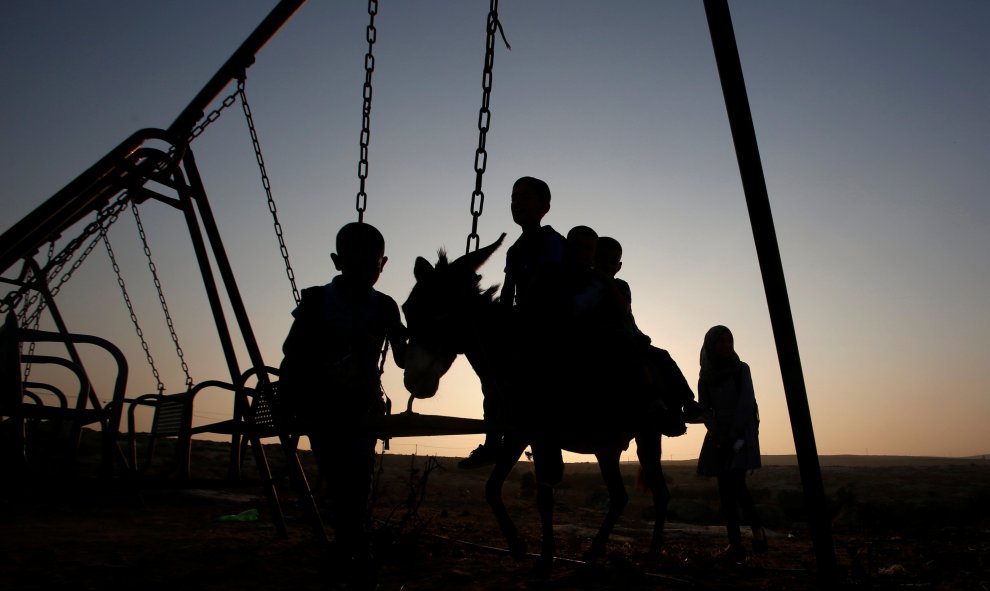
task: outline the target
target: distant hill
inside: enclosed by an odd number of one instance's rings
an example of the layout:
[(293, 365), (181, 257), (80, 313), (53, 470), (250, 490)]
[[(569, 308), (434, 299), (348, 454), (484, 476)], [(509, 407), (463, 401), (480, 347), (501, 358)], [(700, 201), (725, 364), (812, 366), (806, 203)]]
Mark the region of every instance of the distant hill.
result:
[[(990, 466), (990, 454), (965, 458), (946, 458), (930, 456), (866, 456), (841, 454), (828, 456), (818, 456), (818, 462), (823, 467), (836, 467), (865, 468), (885, 466), (935, 466), (966, 465), (976, 463), (986, 463)], [(794, 455), (763, 455), (763, 466), (797, 466), (797, 456)], [(697, 459), (663, 463), (694, 465), (698, 463)]]
[[(962, 457), (911, 456), (885, 455), (862, 455), (841, 454), (818, 456), (821, 467), (920, 467), (983, 464), (990, 467), (990, 454)], [(763, 466), (797, 466), (797, 455), (774, 455), (768, 454), (762, 456)], [(676, 466), (693, 467), (697, 465), (697, 458), (686, 460), (663, 460), (663, 466)], [(446, 464), (453, 465), (463, 458), (458, 457), (436, 457)], [(597, 466), (592, 456), (586, 456), (593, 459), (577, 462), (566, 462), (570, 464), (587, 464)], [(398, 454), (390, 452), (386, 455), (397, 457), (411, 457), (407, 454)], [(639, 464), (636, 460), (621, 462), (625, 464)], [(528, 461), (524, 455), (519, 462), (524, 463)]]
[[(966, 457), (903, 456), (889, 455), (862, 455), (840, 454), (819, 456), (820, 466), (825, 467), (919, 467), (981, 464), (990, 466), (990, 453)], [(795, 455), (775, 455), (767, 454), (762, 456), (763, 466), (797, 466), (797, 459)], [(213, 441), (196, 438), (197, 445), (220, 453), (230, 444), (220, 441)], [(686, 460), (663, 460), (664, 466), (677, 466), (692, 467), (697, 464), (697, 458)], [(455, 465), (462, 457), (438, 457), (444, 464)], [(397, 454), (389, 451), (387, 455), (395, 458), (410, 457), (410, 454)], [(584, 464), (597, 465), (593, 458), (586, 462), (567, 462), (573, 464)], [(622, 463), (637, 464), (636, 460)], [(527, 460), (524, 456), (521, 460), (524, 464)], [(138, 433), (139, 438), (146, 434)], [(93, 437), (97, 436), (94, 430)]]
[[(824, 467), (869, 467), (892, 466), (900, 467), (915, 466), (967, 465), (976, 462), (987, 462), (990, 466), (990, 461), (982, 457), (972, 458), (956, 458), (917, 456), (854, 455), (826, 455), (819, 457), (820, 465)], [(797, 459), (795, 455), (767, 455), (762, 457), (764, 465), (797, 465)]]
[[(918, 467), (933, 466), (983, 464), (990, 466), (990, 454), (962, 458), (952, 457), (906, 456), (868, 455), (830, 455), (818, 456), (821, 467), (903, 467), (914, 466)], [(762, 455), (763, 466), (797, 466), (797, 460), (795, 455)], [(685, 466), (692, 466), (697, 464), (697, 459), (690, 460), (664, 461), (664, 465)]]

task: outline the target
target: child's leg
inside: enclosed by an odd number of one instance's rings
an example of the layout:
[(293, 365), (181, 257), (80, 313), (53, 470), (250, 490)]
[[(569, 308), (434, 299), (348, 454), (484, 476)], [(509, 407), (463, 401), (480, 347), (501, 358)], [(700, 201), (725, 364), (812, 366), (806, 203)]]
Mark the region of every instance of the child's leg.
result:
[(737, 482), (737, 496), (739, 505), (742, 510), (743, 514), (754, 531), (761, 527), (759, 516), (757, 512), (751, 495), (745, 481), (745, 471), (740, 470)]
[(719, 474), (717, 479), (722, 511), (726, 526), (730, 546), (742, 548), (739, 514), (739, 488), (745, 473), (737, 470), (726, 470)]
[(740, 506), (750, 526), (753, 536), (753, 551), (758, 554), (767, 552), (767, 545), (766, 534), (761, 522), (758, 512), (749, 490), (745, 482), (745, 471), (740, 471), (742, 475), (739, 481), (740, 487), (738, 497)]
[(330, 436), (323, 434), (312, 434), (310, 440), (323, 482), (326, 487), (330, 507), (329, 522), (334, 532), (335, 545), (343, 553), (351, 556), (369, 551), (370, 537), (368, 533), (369, 512), (369, 498), (374, 471), (375, 451), (375, 440), (370, 438), (349, 438)]

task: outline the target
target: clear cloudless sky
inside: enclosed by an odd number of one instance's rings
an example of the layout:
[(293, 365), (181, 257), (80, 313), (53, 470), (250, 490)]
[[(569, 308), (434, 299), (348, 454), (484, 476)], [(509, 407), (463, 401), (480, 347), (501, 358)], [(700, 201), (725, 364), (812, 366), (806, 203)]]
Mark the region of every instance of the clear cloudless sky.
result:
[[(990, 452), (990, 197), (990, 4), (981, 0), (823, 0), (804, 2), (729, 2), (776, 224), (819, 453), (966, 456)], [(511, 51), (497, 41), (481, 239), (486, 244), (503, 232), (518, 237), (507, 206), (511, 183), (522, 174), (547, 179), (554, 196), (546, 221), (562, 232), (582, 223), (625, 244), (623, 277), (631, 284), (636, 321), (696, 384), (701, 339), (710, 326), (724, 323), (735, 332), (737, 352), (751, 365), (762, 415), (761, 436), (764, 454), (794, 453), (793, 441), (764, 291), (701, 0), (612, 2), (502, 0), (499, 10)], [(0, 14), (0, 231), (7, 229), (140, 127), (167, 127), (273, 6), (274, 0), (176, 0), (168, 2), (10, 0)], [(367, 219), (385, 233), (389, 260), (378, 287), (401, 303), (411, 287), (414, 257), (434, 258), (439, 247), (461, 255), (468, 234), (488, 1), (440, 0), (401, 2), (384, 0), (377, 14)], [(329, 257), (337, 228), (355, 219), (367, 3), (312, 0), (262, 49), (248, 75), (247, 90), (299, 287), (323, 283), (334, 273)], [(192, 145), (266, 361), (277, 366), (293, 303), (243, 116), (235, 104)], [(227, 377), (183, 222), (171, 208), (148, 202), (141, 214), (190, 371), (196, 380)], [(154, 391), (155, 386), (102, 246), (63, 289), (59, 301), (71, 329), (109, 337), (129, 351), (131, 394)], [(109, 233), (144, 331), (169, 391), (182, 390), (183, 380), (132, 220), (128, 212)], [(481, 389), (465, 361), (457, 362), (436, 397), (413, 407), (421, 413), (481, 417)], [(480, 436), (393, 440), (393, 451), (464, 456)], [(693, 425), (685, 436), (664, 442), (664, 459), (696, 458), (705, 428)], [(197, 423), (229, 414), (230, 400), (215, 395), (197, 406)], [(389, 361), (384, 382), (397, 407), (406, 405), (400, 371)], [(502, 281), (503, 250), (482, 269), (486, 285)]]

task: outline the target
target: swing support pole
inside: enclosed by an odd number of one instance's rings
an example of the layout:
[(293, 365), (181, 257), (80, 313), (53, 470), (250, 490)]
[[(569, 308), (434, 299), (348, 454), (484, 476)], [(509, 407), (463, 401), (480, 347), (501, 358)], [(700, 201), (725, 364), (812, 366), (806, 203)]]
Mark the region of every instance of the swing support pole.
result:
[(819, 575), (826, 580), (834, 580), (836, 573), (836, 561), (821, 472), (794, 325), (755, 131), (727, 0), (705, 0), (704, 5), (739, 167), (764, 285), (790, 419)]

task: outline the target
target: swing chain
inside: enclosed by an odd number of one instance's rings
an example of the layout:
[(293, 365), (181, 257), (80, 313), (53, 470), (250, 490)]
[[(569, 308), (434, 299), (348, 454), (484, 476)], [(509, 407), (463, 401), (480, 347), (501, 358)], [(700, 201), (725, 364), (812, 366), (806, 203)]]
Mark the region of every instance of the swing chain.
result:
[(259, 141), (250, 106), (245, 93), (245, 77), (238, 79), (237, 91), (247, 123), (261, 177), (263, 187), (265, 191), (269, 210), (273, 219), (274, 228), (294, 299), (297, 305), (301, 302), (301, 296), (297, 286), (293, 269), (291, 265), (282, 227), (278, 218), (277, 210)]
[(223, 99), (221, 105), (212, 111), (197, 125), (192, 129), (188, 138), (189, 144), (196, 138), (203, 133), (208, 126), (218, 119), (224, 110), (232, 105), (236, 101), (239, 94), (240, 85), (243, 81), (243, 74), (239, 79), (238, 89)]
[[(111, 217), (115, 220), (117, 215), (126, 205), (128, 197), (125, 193), (117, 201), (98, 212), (96, 220), (87, 225), (81, 234), (69, 242), (46, 266), (42, 272), (47, 278), (48, 283), (52, 282), (58, 275), (85, 240), (102, 229), (104, 221)], [(49, 292), (52, 297), (56, 296), (62, 287), (82, 264), (100, 240), (98, 233), (86, 247), (82, 253), (62, 276), (59, 281)], [(31, 290), (31, 286), (26, 284), (21, 287), (8, 293), (0, 303), (0, 313), (4, 313), (17, 307), (27, 291)], [(33, 323), (45, 307), (43, 302), (26, 320), (25, 325)], [(39, 290), (35, 290), (26, 303), (28, 307), (38, 300), (40, 294)]]
[[(40, 291), (36, 290), (33, 296), (25, 300), (23, 305), (20, 311), (17, 315), (19, 326), (29, 326), (28, 321), (29, 317), (33, 318), (33, 328), (37, 329), (41, 319), (36, 315), (29, 315), (29, 312), (34, 304), (40, 299)], [(46, 266), (50, 263), (54, 255), (54, 251), (55, 239), (52, 239), (49, 243), (46, 262)], [(32, 342), (29, 354), (33, 354), (34, 350), (34, 342)], [(33, 270), (30, 276), (34, 276)], [(19, 301), (15, 305), (19, 305)]]
[(129, 200), (129, 195), (124, 194), (113, 204), (99, 211), (96, 219), (85, 228), (82, 234), (69, 243), (63, 251), (57, 255), (53, 263), (51, 271), (47, 272), (48, 280), (52, 282), (84, 239), (94, 236), (78, 259), (76, 259), (51, 290), (51, 295), (54, 297), (82, 264), (95, 247), (101, 238), (100, 234), (106, 231), (117, 219), (119, 214), (126, 206)]
[[(31, 374), (32, 366), (30, 359), (30, 357), (35, 354), (37, 342), (32, 340), (29, 344), (27, 354), (28, 359), (25, 364), (22, 381), (24, 383), (28, 382)], [(34, 324), (30, 327), (35, 330), (39, 330), (40, 318), (36, 316)]]
[[(27, 355), (29, 359), (25, 364), (22, 382), (28, 382), (31, 374), (32, 366), (30, 358), (35, 354), (37, 342), (33, 340), (29, 343)], [(51, 261), (54, 255), (55, 239), (52, 239), (49, 243), (47, 253), (47, 260), (46, 264)], [(31, 303), (27, 302), (22, 310), (20, 315), (22, 323), (26, 319), (28, 310)], [(38, 330), (40, 326), (40, 316), (35, 316), (33, 324), (31, 328)]]
[[(161, 379), (143, 332), (140, 326), (129, 294), (107, 234), (109, 226), (101, 229), (100, 236), (106, 248), (108, 255), (125, 303), (129, 313), (131, 321), (139, 338), (154, 377), (157, 383), (158, 394), (160, 394), (165, 391), (165, 386)], [(110, 220), (111, 224), (116, 221), (117, 217), (115, 214)]]
[(377, 32), (374, 23), (375, 16), (378, 11), (378, 0), (369, 0), (368, 5), (369, 23), (366, 30), (366, 37), (368, 44), (368, 50), (365, 56), (365, 80), (363, 87), (362, 128), (360, 136), (360, 148), (358, 172), (359, 180), (359, 188), (356, 198), (356, 210), (358, 214), (358, 222), (362, 222), (367, 205), (366, 181), (368, 174), (368, 147), (370, 139), (370, 123), (371, 105), (373, 92), (372, 79), (375, 63), (373, 51), (377, 36)]
[(505, 38), (504, 31), (498, 17), (498, 0), (491, 0), (487, 21), (486, 47), (482, 81), (483, 97), (478, 119), (479, 141), (474, 160), (474, 169), (476, 173), (475, 186), (471, 196), (470, 210), (472, 217), (471, 231), (467, 237), (466, 254), (479, 248), (480, 237), (478, 233), (478, 223), (483, 211), (485, 197), (482, 187), (483, 176), (487, 166), (487, 158), (486, 141), (491, 119), (490, 100), (492, 87), (495, 40), (496, 31), (500, 33), (507, 49), (511, 49)]
[(157, 267), (153, 259), (149, 243), (136, 203), (131, 200), (131, 209), (134, 216), (143, 248), (159, 299), (171, 338), (175, 346), (177, 355), (180, 361), (181, 368), (185, 376), (185, 382), (187, 389), (191, 389), (194, 383), (189, 371), (189, 367), (185, 360), (183, 351), (179, 343), (178, 336), (165, 297), (162, 285), (157, 273)]

